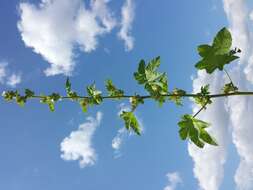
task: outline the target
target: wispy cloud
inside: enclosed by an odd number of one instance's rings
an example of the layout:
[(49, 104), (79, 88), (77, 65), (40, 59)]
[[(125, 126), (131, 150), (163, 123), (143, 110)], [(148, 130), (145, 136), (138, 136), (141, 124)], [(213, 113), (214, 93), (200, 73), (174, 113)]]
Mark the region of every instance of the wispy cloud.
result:
[(20, 84), (22, 80), (21, 79), (21, 75), (20, 73), (16, 73), (12, 71), (8, 68), (8, 63), (4, 61), (3, 61), (1, 62), (0, 63), (0, 84), (6, 85), (10, 87), (16, 87), (16, 85)]
[[(117, 132), (116, 136), (113, 138), (112, 143), (112, 147), (114, 150), (115, 158), (117, 158), (121, 156), (121, 154), (120, 150), (122, 146), (122, 145), (126, 138), (130, 135), (128, 131), (124, 128), (124, 125), (122, 129), (121, 127)], [(119, 106), (119, 110), (117, 115), (120, 116), (120, 114), (124, 111), (129, 111), (131, 110), (130, 106), (125, 104), (126, 103), (121, 103)]]
[(125, 3), (122, 8), (121, 13), (122, 17), (121, 24), (121, 28), (118, 34), (119, 38), (123, 40), (125, 43), (125, 49), (128, 51), (132, 50), (134, 46), (134, 39), (132, 35), (131, 36), (132, 25), (134, 20), (135, 14), (135, 10), (134, 12), (135, 6), (133, 0), (126, 0)]
[(172, 173), (168, 173), (166, 176), (168, 180), (168, 185), (163, 189), (166, 190), (176, 190), (176, 189), (178, 185), (183, 183), (182, 179), (179, 173), (178, 172), (174, 172)]
[(96, 116), (96, 118), (90, 117), (86, 119), (87, 121), (80, 125), (78, 129), (78, 130), (71, 132), (71, 134), (62, 141), (61, 146), (61, 152), (62, 150), (61, 158), (67, 161), (78, 160), (81, 168), (94, 165), (96, 161), (97, 158), (96, 153), (92, 145), (92, 138), (97, 128), (100, 124), (102, 119), (102, 113), (98, 112)]
[(3, 84), (5, 80), (5, 78), (7, 74), (6, 73), (6, 69), (7, 63), (5, 62), (1, 62), (0, 65), (0, 83), (2, 83)]
[(114, 154), (115, 158), (117, 158), (121, 156), (121, 154), (120, 150), (122, 146), (122, 145), (125, 140), (129, 135), (129, 132), (124, 128), (122, 128), (118, 130), (116, 136), (113, 138), (112, 143), (112, 147), (114, 150)]
[(14, 73), (10, 75), (6, 82), (7, 85), (12, 87), (16, 87), (17, 84), (21, 83), (21, 75), (19, 74), (14, 74)]

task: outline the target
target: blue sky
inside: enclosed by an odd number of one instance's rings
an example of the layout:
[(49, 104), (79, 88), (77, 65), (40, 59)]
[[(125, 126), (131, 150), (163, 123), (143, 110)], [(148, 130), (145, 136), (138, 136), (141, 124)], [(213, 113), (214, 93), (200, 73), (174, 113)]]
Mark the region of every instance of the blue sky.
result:
[[(241, 99), (221, 100), (200, 116), (214, 124), (211, 130), (221, 144), (218, 148), (208, 147), (203, 150), (198, 150), (190, 144), (179, 139), (177, 122), (182, 114), (191, 113), (197, 109), (188, 99), (181, 109), (169, 102), (160, 108), (155, 103), (148, 101), (137, 109), (137, 115), (145, 133), (140, 137), (123, 132), (123, 123), (118, 117), (118, 112), (128, 106), (128, 100), (120, 103), (107, 101), (100, 106), (89, 109), (88, 113), (82, 113), (78, 104), (63, 101), (56, 105), (56, 112), (50, 112), (47, 106), (35, 101), (29, 101), (23, 109), (14, 104), (0, 100), (1, 125), (0, 130), (0, 148), (2, 155), (0, 161), (0, 189), (11, 190), (31, 190), (80, 189), (96, 190), (100, 189), (117, 190), (141, 189), (150, 190), (185, 190), (202, 188), (204, 190), (232, 189), (249, 190), (253, 188), (253, 150), (250, 144), (251, 139), (248, 134), (252, 134), (250, 112), (252, 108), (246, 107), (253, 102), (249, 99)], [(202, 84), (210, 83), (212, 91), (220, 89), (224, 74), (218, 73), (211, 77), (202, 72), (197, 73), (193, 67), (199, 58), (195, 49), (199, 44), (210, 42), (218, 30), (225, 26), (229, 27), (235, 40), (234, 45), (240, 47), (244, 51), (242, 60), (229, 69), (239, 86), (246, 89), (252, 86), (252, 63), (251, 32), (253, 16), (250, 12), (253, 6), (251, 2), (240, 0), (198, 0), (194, 1), (180, 0), (174, 1), (158, 0), (154, 1), (134, 0), (97, 0), (92, 3), (88, 0), (47, 0), (13, 1), (1, 0), (0, 5), (0, 22), (2, 26), (0, 30), (0, 90), (29, 88), (38, 93), (49, 93), (54, 91), (65, 93), (64, 84), (68, 74), (75, 90), (85, 93), (85, 86), (95, 82), (99, 89), (105, 90), (104, 81), (110, 77), (119, 88), (126, 89), (127, 93), (146, 93), (134, 80), (133, 73), (137, 68), (140, 59), (148, 60), (159, 55), (162, 61), (161, 70), (167, 72), (170, 90), (176, 87), (195, 92)], [(117, 139), (121, 144), (112, 146)], [(241, 116), (245, 116), (243, 123)]]

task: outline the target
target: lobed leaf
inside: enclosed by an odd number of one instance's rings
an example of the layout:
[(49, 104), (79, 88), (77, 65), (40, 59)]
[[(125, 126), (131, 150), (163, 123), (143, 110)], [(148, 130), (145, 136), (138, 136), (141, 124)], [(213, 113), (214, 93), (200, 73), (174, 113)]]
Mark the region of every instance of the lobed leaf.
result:
[(232, 41), (232, 37), (228, 29), (224, 28), (222, 28), (217, 34), (214, 39), (212, 45), (204, 44), (197, 47), (199, 55), (203, 58), (195, 65), (196, 68), (200, 70), (205, 69), (207, 73), (212, 74), (216, 69), (223, 70), (224, 64), (228, 64), (235, 60), (239, 58), (239, 57), (234, 54), (241, 52), (241, 50), (231, 50)]
[(205, 143), (216, 146), (218, 145), (216, 141), (206, 130), (210, 125), (210, 124), (203, 121), (195, 118), (190, 115), (186, 114), (187, 115), (183, 115), (180, 122), (178, 122), (179, 128), (180, 126), (179, 132), (180, 138), (183, 140), (189, 139), (192, 142), (197, 146), (201, 148), (205, 147)]

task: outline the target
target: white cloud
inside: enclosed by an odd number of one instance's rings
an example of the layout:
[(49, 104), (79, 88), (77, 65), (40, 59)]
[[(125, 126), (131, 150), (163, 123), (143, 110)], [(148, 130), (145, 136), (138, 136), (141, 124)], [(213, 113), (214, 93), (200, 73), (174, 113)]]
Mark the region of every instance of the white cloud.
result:
[(78, 129), (78, 130), (71, 132), (71, 134), (62, 141), (61, 146), (61, 152), (62, 150), (61, 158), (67, 161), (76, 160), (78, 160), (81, 168), (94, 165), (96, 161), (97, 158), (96, 153), (93, 147), (92, 146), (92, 138), (94, 134), (95, 131), (100, 124), (102, 119), (102, 114), (101, 112), (97, 112), (96, 118), (90, 117), (86, 119), (87, 121), (80, 125)]
[[(253, 105), (253, 101), (252, 97), (231, 97), (228, 102), (231, 119), (232, 131), (233, 142), (235, 145), (240, 158), (240, 163), (238, 168), (234, 177), (238, 190), (249, 190), (253, 189), (253, 152), (252, 141), (253, 127), (252, 129), (253, 117), (252, 119), (253, 107), (249, 105)], [(252, 46), (253, 42), (252, 35), (252, 29), (249, 28), (249, 13), (247, 9), (246, 1), (242, 0), (224, 0), (224, 8), (228, 18), (233, 36), (235, 40), (233, 45), (242, 49), (243, 54), (242, 55), (238, 66), (234, 66), (230, 71), (233, 78), (237, 83), (242, 90), (248, 90), (252, 89), (253, 77), (253, 50)]]
[(15, 88), (17, 84), (21, 83), (22, 79), (21, 81), (21, 74), (19, 73), (15, 73), (11, 71), (8, 67), (8, 63), (4, 61), (0, 62), (0, 84), (6, 85)]
[[(200, 188), (204, 190), (218, 190), (221, 183), (223, 179), (223, 175), (224, 171), (223, 166), (226, 160), (226, 150), (228, 137), (228, 115), (224, 105), (224, 99), (216, 99), (212, 105), (208, 106), (207, 110), (201, 113), (197, 116), (198, 118), (206, 121), (212, 124), (208, 131), (218, 140), (219, 146), (217, 147), (206, 145), (203, 150), (198, 148), (194, 145), (189, 143), (188, 148), (189, 153), (192, 158), (194, 162), (194, 169), (193, 169), (195, 177), (198, 179)], [(222, 83), (219, 81), (224, 81), (223, 76), (221, 72), (215, 72), (214, 75), (209, 75), (204, 71), (199, 71), (197, 77), (193, 81), (193, 89), (194, 93), (199, 92), (201, 86), (203, 85), (210, 84), (210, 90), (213, 94), (219, 92), (222, 87)], [(194, 114), (200, 108), (194, 104), (193, 110)]]
[(115, 26), (116, 22), (107, 6), (109, 0), (97, 0), (91, 1), (90, 8), (86, 7), (82, 0), (43, 0), (38, 6), (27, 2), (25, 3), (20, 3), (20, 20), (18, 23), (18, 27), (21, 33), (22, 38), (26, 46), (33, 48), (34, 52), (39, 54), (52, 65), (45, 70), (46, 75), (66, 74), (67, 75), (71, 74), (75, 65), (75, 56), (74, 49), (76, 45), (84, 52), (90, 52), (96, 49), (98, 42), (98, 37), (110, 32)]
[[(103, 36), (111, 32), (114, 27), (118, 24), (115, 16), (108, 6), (109, 0), (91, 0), (89, 5), (87, 5), (87, 1), (77, 0), (41, 0), (41, 2), (37, 5), (27, 2), (23, 2), (19, 4), (20, 15), (20, 19), (18, 23), (18, 28), (21, 34), (22, 39), (27, 47), (33, 48), (34, 52), (41, 55), (44, 59), (50, 63), (50, 67), (44, 71), (47, 76), (60, 74), (71, 75), (76, 64), (76, 53), (74, 52), (77, 46), (82, 51), (86, 53), (94, 51), (98, 45), (98, 38)], [(133, 47), (133, 38), (130, 33), (132, 28), (132, 24), (134, 17), (134, 6), (132, 0), (126, 0), (126, 1), (122, 8), (122, 20), (120, 24), (121, 28), (118, 35), (125, 42), (126, 50), (131, 50)]]
[(16, 87), (17, 84), (21, 83), (21, 75), (19, 74), (11, 74), (8, 79), (7, 78), (6, 84), (12, 87)]
[(0, 65), (0, 83), (2, 83), (3, 85), (6, 76), (7, 74), (6, 73), (6, 69), (7, 63), (5, 62), (1, 62)]
[(123, 40), (125, 43), (125, 49), (128, 51), (132, 50), (134, 46), (134, 39), (132, 35), (131, 34), (132, 26), (134, 19), (135, 15), (134, 8), (135, 10), (135, 6), (133, 0), (126, 0), (125, 3), (122, 8), (121, 13), (122, 17), (121, 24), (121, 28), (118, 34), (119, 38)]
[(112, 147), (116, 152), (119, 151), (120, 147), (121, 148), (123, 141), (128, 133), (125, 128), (122, 128), (118, 130), (117, 135), (113, 138), (112, 143)]
[[(251, 134), (253, 134), (253, 130), (252, 126), (253, 120), (252, 116), (253, 110), (253, 99), (250, 97), (229, 97), (226, 103), (222, 102), (222, 100), (216, 100), (214, 105), (207, 109), (207, 111), (200, 115), (200, 118), (211, 122), (212, 126), (210, 130), (218, 140), (218, 141), (221, 146), (214, 150), (210, 147), (201, 151), (189, 145), (189, 152), (195, 162), (194, 172), (199, 181), (200, 187), (205, 190), (218, 190), (223, 177), (223, 167), (226, 157), (226, 142), (224, 140), (229, 138), (228, 126), (231, 126), (232, 136), (232, 140), (236, 148), (240, 158), (240, 162), (234, 177), (238, 190), (249, 190), (253, 189), (253, 151)], [(242, 51), (240, 61), (231, 65), (229, 72), (234, 82), (242, 90), (248, 90), (252, 89), (253, 77), (253, 50), (252, 46), (253, 42), (252, 35), (252, 31), (249, 27), (249, 18), (251, 18), (247, 10), (246, 2), (243, 0), (223, 0), (225, 10), (233, 37), (233, 47), (239, 47)], [(224, 81), (221, 75), (219, 77), (216, 73), (214, 76), (211, 76), (211, 80), (203, 80), (203, 83), (211, 83), (216, 90), (222, 87), (219, 85), (220, 81)], [(193, 81), (204, 79), (204, 76), (201, 76), (199, 71), (198, 78)], [(227, 123), (227, 119), (229, 116), (229, 123)], [(200, 82), (197, 86), (201, 86)], [(224, 109), (225, 106), (228, 109)]]
[(174, 172), (172, 173), (168, 173), (166, 176), (168, 180), (168, 185), (163, 189), (166, 190), (176, 190), (176, 189), (178, 185), (183, 183), (182, 179), (181, 178), (179, 173), (178, 172)]
[[(122, 146), (122, 145), (125, 140), (130, 134), (124, 127), (124, 126), (118, 130), (116, 135), (113, 139), (112, 142), (112, 147), (114, 150), (115, 158), (117, 158), (121, 156), (121, 154), (120, 150)], [(122, 102), (119, 106), (119, 110), (117, 115), (120, 116), (120, 114), (124, 111), (131, 111), (130, 106), (127, 105), (123, 103)]]

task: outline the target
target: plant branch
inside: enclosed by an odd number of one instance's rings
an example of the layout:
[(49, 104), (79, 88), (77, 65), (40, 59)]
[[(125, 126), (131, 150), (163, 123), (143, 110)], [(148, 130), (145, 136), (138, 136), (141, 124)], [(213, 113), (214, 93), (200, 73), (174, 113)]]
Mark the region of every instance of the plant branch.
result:
[(207, 106), (208, 102), (207, 100), (206, 102), (193, 116), (194, 119), (202, 110), (206, 109), (206, 104)]
[[(215, 94), (211, 94), (206, 97), (213, 98), (227, 97), (232, 96), (253, 96), (253, 91), (236, 91), (238, 92), (233, 92), (225, 94), (226, 93)], [(182, 95), (176, 94), (167, 94), (161, 96), (165, 97), (196, 97), (200, 96), (196, 93), (196, 94), (187, 93)], [(135, 95), (124, 95), (120, 96), (104, 96), (100, 97), (103, 99), (126, 99), (131, 98), (137, 96)], [(153, 97), (149, 95), (148, 95), (141, 95), (140, 98), (145, 99), (149, 99)], [(87, 96), (78, 96), (75, 98), (80, 99), (88, 99), (92, 97)], [(30, 98), (39, 99), (40, 99), (44, 97), (44, 96), (39, 95), (35, 95)], [(66, 96), (62, 96), (61, 99), (72, 99), (72, 97)]]

